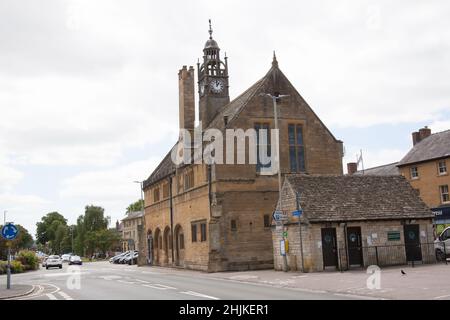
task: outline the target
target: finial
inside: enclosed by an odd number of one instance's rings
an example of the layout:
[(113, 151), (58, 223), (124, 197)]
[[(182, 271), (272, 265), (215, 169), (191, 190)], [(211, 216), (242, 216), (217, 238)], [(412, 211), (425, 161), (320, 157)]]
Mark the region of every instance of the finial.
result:
[(213, 32), (211, 24), (211, 19), (209, 19), (209, 31), (208, 31), (210, 35), (210, 39), (212, 39), (212, 34)]
[(274, 67), (278, 67), (278, 62), (276, 57), (275, 50), (273, 52), (273, 57), (272, 66)]

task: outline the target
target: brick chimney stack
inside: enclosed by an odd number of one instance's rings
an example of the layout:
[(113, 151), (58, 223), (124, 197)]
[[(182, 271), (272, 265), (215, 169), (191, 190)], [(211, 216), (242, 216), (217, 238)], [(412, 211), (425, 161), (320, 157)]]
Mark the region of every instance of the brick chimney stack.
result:
[(431, 134), (431, 129), (430, 129), (426, 126), (423, 128), (419, 129), (419, 131), (415, 132), (412, 133), (413, 142), (413, 146), (415, 145), (424, 139), (430, 136)]
[(191, 65), (187, 70), (187, 66), (183, 66), (183, 68), (179, 70), (178, 76), (179, 78), (179, 125), (180, 129), (185, 128), (183, 129), (193, 130), (195, 125), (195, 88), (194, 73), (194, 69)]
[(357, 173), (357, 163), (355, 162), (350, 162), (348, 163), (347, 164), (347, 169), (348, 175), (353, 175), (356, 171)]

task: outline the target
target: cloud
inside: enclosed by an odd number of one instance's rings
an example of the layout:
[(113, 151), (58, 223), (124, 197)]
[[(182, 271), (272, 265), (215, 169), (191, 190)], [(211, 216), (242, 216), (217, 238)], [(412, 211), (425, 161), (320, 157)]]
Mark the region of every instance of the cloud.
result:
[(52, 201), (43, 198), (32, 194), (18, 194), (7, 192), (5, 193), (0, 193), (0, 202), (2, 213), (6, 210), (7, 212), (7, 220), (23, 226), (34, 236), (36, 225), (35, 227), (36, 222), (40, 220), (43, 212), (51, 212)]

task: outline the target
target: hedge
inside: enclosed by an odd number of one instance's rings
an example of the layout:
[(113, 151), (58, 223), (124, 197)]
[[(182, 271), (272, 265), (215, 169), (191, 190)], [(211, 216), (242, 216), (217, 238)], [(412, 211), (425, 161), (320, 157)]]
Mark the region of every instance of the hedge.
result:
[(18, 261), (20, 261), (23, 266), (25, 270), (37, 270), (39, 267), (39, 260), (35, 253), (31, 251), (25, 250), (24, 251), (20, 251), (16, 259)]

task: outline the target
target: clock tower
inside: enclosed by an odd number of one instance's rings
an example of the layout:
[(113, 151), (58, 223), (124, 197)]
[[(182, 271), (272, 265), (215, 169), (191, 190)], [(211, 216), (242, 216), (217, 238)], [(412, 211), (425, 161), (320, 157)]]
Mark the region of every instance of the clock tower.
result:
[(199, 105), (200, 121), (202, 121), (202, 128), (206, 128), (214, 117), (219, 109), (230, 102), (229, 94), (228, 73), (227, 57), (225, 56), (223, 63), (220, 59), (220, 49), (217, 43), (212, 37), (213, 31), (211, 27), (211, 20), (209, 20), (209, 32), (210, 36), (205, 45), (203, 52), (204, 52), (202, 64), (198, 63), (198, 77), (199, 99)]

